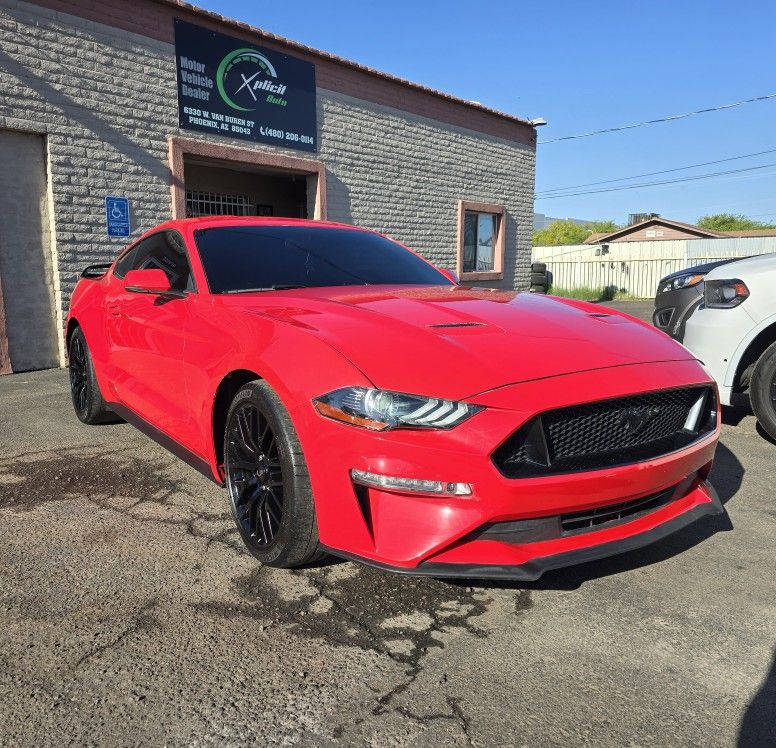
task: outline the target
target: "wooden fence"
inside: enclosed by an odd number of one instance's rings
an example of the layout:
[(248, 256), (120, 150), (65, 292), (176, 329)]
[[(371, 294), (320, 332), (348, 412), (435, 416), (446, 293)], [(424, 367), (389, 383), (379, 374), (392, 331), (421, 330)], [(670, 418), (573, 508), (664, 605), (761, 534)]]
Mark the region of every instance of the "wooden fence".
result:
[(643, 298), (654, 298), (660, 279), (668, 274), (694, 265), (721, 259), (776, 252), (776, 237), (738, 239), (708, 239), (612, 243), (608, 245), (584, 245), (545, 247), (534, 247), (531, 261), (546, 263), (553, 276), (553, 284), (556, 288), (573, 289), (586, 287), (596, 289), (611, 288)]

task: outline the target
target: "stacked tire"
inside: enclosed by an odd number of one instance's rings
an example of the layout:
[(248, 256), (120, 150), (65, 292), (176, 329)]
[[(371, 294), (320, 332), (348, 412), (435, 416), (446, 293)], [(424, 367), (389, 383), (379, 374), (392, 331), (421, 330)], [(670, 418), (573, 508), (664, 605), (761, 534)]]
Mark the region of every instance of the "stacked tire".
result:
[(531, 264), (530, 285), (530, 292), (546, 294), (551, 286), (551, 274), (547, 269), (546, 263), (536, 262)]

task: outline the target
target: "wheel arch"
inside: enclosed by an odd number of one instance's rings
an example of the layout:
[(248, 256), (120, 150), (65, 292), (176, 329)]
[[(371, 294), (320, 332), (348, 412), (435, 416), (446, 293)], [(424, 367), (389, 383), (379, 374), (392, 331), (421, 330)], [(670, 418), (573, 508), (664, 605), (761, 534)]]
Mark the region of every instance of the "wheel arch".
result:
[(224, 454), (223, 445), (227, 414), (236, 393), (248, 382), (265, 378), (255, 371), (248, 369), (235, 369), (226, 374), (221, 380), (216, 390), (213, 402), (211, 425), (212, 431), (213, 449), (215, 457), (215, 469), (219, 478), (223, 480), (223, 472)]
[(740, 391), (748, 387), (755, 364), (760, 357), (769, 346), (776, 342), (776, 318), (770, 317), (746, 346), (735, 364), (735, 373), (732, 384), (735, 391)]
[(81, 327), (80, 323), (77, 318), (71, 316), (68, 320), (65, 332), (65, 349), (68, 350), (70, 342), (72, 335), (76, 328)]

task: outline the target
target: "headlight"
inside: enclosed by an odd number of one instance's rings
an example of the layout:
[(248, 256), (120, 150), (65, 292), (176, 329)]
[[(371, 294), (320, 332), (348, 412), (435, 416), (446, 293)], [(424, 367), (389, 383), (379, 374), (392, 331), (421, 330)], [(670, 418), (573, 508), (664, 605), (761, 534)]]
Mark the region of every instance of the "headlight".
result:
[(743, 302), (750, 294), (749, 290), (743, 281), (736, 279), (726, 279), (724, 280), (712, 280), (706, 282), (704, 290), (704, 304), (706, 308), (732, 308), (737, 306)]
[(704, 277), (704, 274), (686, 274), (674, 278), (661, 283), (658, 290), (658, 293), (665, 293), (669, 291), (677, 290), (694, 286), (703, 281)]
[(326, 417), (363, 428), (381, 431), (397, 428), (451, 429), (481, 410), (482, 406), (459, 402), (360, 387), (346, 387), (314, 399), (312, 404), (320, 414)]

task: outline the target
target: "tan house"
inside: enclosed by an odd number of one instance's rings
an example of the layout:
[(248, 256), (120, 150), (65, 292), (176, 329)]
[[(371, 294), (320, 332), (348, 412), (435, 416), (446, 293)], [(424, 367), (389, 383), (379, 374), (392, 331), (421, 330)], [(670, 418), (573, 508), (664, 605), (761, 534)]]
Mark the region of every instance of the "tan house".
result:
[(708, 230), (692, 224), (687, 224), (658, 217), (653, 217), (638, 223), (607, 233), (597, 233), (593, 234), (585, 240), (584, 244), (606, 244), (616, 242), (623, 242), (723, 238), (772, 236), (776, 236), (776, 229), (758, 229), (742, 231), (724, 232)]

